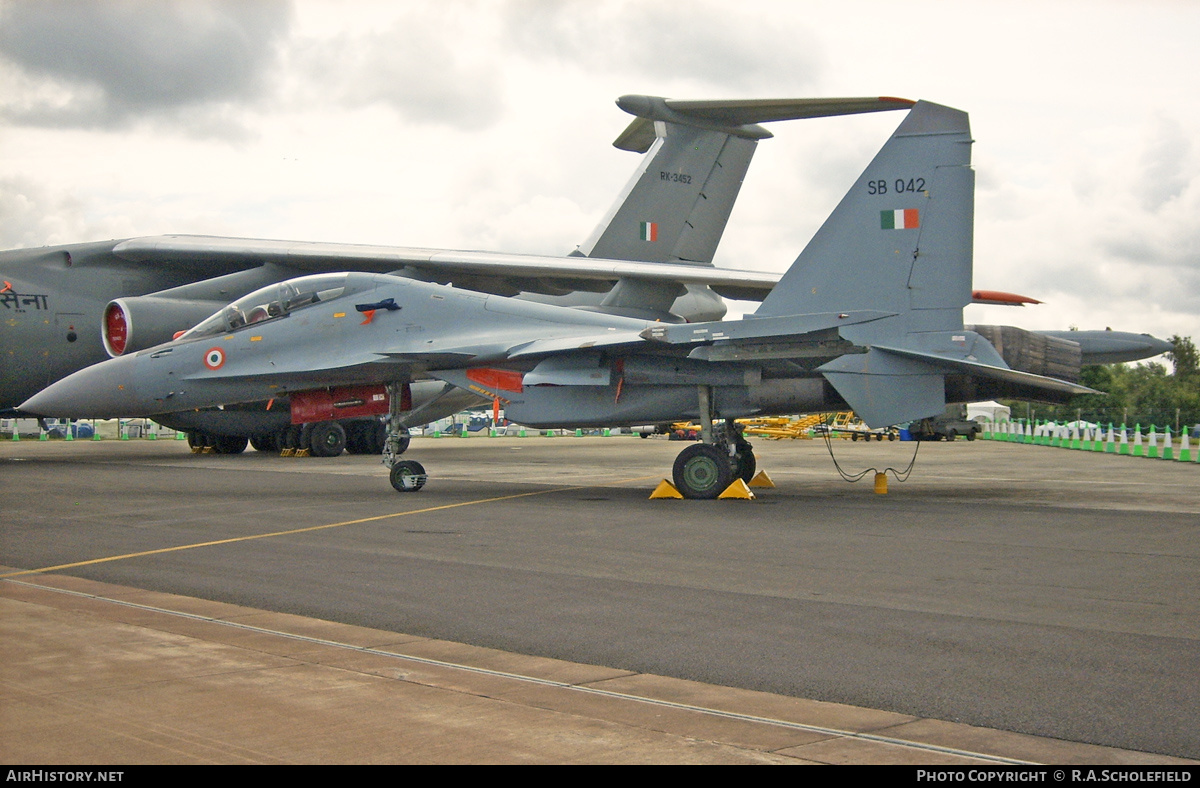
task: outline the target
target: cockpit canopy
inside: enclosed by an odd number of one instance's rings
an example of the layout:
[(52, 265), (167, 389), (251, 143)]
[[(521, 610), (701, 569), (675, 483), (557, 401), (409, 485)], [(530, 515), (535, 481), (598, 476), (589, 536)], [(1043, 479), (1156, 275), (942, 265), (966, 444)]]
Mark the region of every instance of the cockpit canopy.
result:
[(347, 290), (348, 273), (333, 273), (307, 276), (265, 286), (233, 302), (180, 336), (181, 341), (216, 335), (236, 330), (245, 326), (282, 317), (295, 311), (342, 295)]

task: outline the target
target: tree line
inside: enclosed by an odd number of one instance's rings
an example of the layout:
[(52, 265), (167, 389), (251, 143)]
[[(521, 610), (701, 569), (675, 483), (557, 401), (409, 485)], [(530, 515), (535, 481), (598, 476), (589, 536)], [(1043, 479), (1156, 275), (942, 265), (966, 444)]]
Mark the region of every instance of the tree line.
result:
[(1078, 419), (1107, 426), (1111, 422), (1114, 426), (1140, 424), (1145, 431), (1151, 426), (1188, 429), (1200, 423), (1200, 358), (1192, 338), (1176, 335), (1169, 338), (1176, 348), (1165, 355), (1174, 369), (1168, 373), (1166, 365), (1158, 362), (1085, 366), (1081, 371), (1081, 384), (1105, 393), (1101, 395), (1083, 395), (1075, 397), (1067, 404), (1055, 406), (1042, 404), (1004, 401), (1012, 410), (1012, 418), (1031, 418), (1037, 421), (1071, 422)]

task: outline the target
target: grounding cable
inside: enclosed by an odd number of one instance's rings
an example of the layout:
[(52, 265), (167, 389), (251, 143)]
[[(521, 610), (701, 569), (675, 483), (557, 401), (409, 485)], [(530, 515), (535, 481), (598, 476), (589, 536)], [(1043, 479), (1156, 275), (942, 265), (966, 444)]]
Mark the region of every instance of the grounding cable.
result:
[(909, 464), (903, 471), (890, 467), (880, 470), (874, 467), (865, 469), (855, 474), (850, 473), (844, 470), (834, 454), (832, 447), (832, 436), (833, 432), (830, 419), (828, 417), (823, 423), (825, 427), (823, 431), (823, 437), (830, 456), (837, 471), (845, 481), (853, 483), (859, 481), (868, 474), (891, 473), (899, 483), (905, 482), (913, 470), (921, 441), (915, 441), (914, 452)]

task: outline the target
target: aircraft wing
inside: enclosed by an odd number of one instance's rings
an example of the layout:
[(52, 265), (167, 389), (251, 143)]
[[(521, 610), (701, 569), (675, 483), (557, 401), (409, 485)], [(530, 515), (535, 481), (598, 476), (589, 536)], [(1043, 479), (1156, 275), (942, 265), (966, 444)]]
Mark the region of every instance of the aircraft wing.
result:
[(608, 291), (620, 278), (707, 285), (727, 297), (761, 300), (779, 280), (780, 273), (717, 268), (706, 265), (651, 263), (568, 256), (561, 257), (445, 250), (409, 247), (267, 240), (179, 235), (131, 238), (118, 244), (113, 251), (117, 256), (134, 262), (178, 264), (182, 262), (212, 265), (221, 261), (248, 267), (270, 263), (310, 272), (346, 270), (377, 272), (406, 271), (419, 279), (501, 294), (514, 294), (521, 291), (552, 293), (575, 290)]
[[(194, 269), (224, 271), (274, 264), (310, 273), (351, 269), (383, 273), (401, 270), (411, 272), (415, 278), (509, 296), (521, 291), (555, 294), (573, 290), (607, 291), (621, 278), (706, 285), (724, 297), (761, 301), (781, 278), (779, 273), (739, 269), (716, 268), (711, 265), (656, 263), (569, 256), (564, 257), (446, 250), (429, 248), (269, 240), (183, 235), (137, 237), (119, 242), (112, 250), (116, 256), (131, 261), (175, 266), (188, 265)], [(983, 290), (973, 292), (974, 303), (1021, 305), (1040, 302), (1024, 296)]]

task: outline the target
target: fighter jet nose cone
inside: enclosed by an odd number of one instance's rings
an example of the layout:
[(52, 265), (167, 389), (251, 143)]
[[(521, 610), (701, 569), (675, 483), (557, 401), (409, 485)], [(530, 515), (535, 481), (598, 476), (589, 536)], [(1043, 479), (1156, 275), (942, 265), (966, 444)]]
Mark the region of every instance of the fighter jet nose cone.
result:
[(60, 380), (27, 400), (18, 407), (21, 411), (40, 416), (77, 418), (107, 418), (144, 415), (135, 395), (133, 381), (134, 357), (120, 357), (91, 366)]

